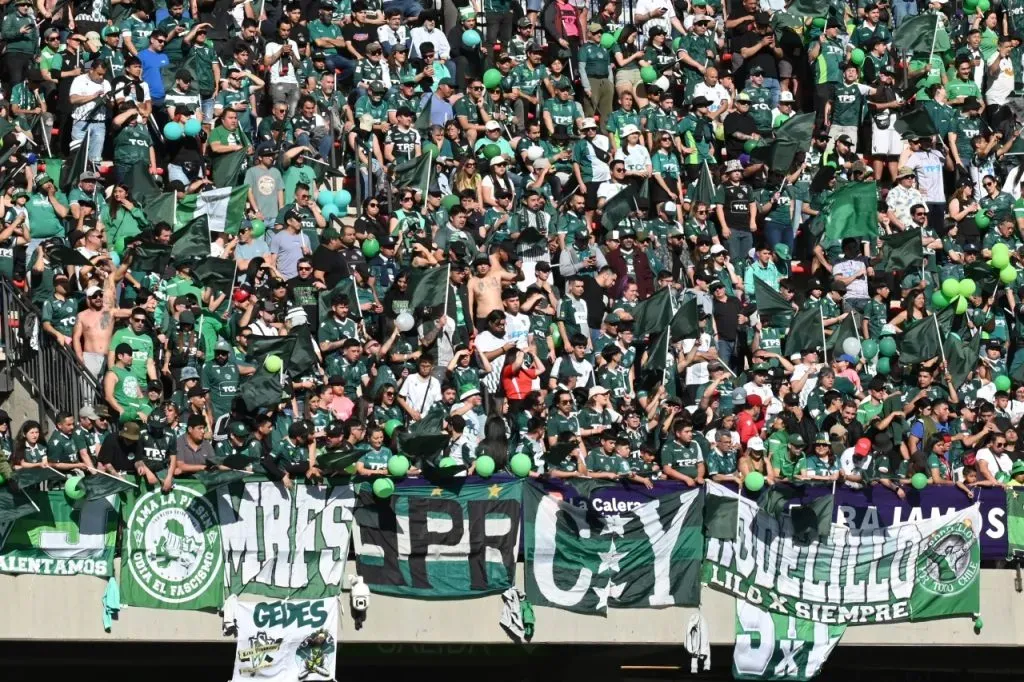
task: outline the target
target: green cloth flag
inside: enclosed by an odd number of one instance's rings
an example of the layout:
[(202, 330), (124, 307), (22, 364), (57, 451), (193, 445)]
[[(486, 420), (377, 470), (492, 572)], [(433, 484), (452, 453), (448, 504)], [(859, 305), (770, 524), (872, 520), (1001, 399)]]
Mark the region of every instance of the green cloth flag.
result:
[(944, 351), (943, 340), (939, 337), (948, 333), (955, 317), (955, 307), (948, 306), (942, 310), (922, 320), (905, 333), (900, 344), (900, 362), (904, 364), (913, 364), (925, 361), (938, 356)]
[(647, 375), (647, 379), (659, 383), (667, 380), (665, 373), (673, 357), (670, 351), (671, 332), (667, 329), (657, 336), (648, 347), (648, 355), (642, 367), (643, 373)]
[(1006, 509), (1008, 550), (1007, 559), (1012, 560), (1024, 554), (1024, 495), (1019, 487), (1011, 487), (1006, 489)]
[(849, 237), (873, 240), (878, 236), (878, 221), (877, 217), (878, 201), (877, 184), (873, 182), (849, 182), (836, 191), (829, 199), (824, 209), (825, 217), (824, 234), (831, 239), (840, 240)]
[(164, 493), (158, 488), (151, 490), (128, 489), (123, 510), (123, 540), (120, 582), (122, 602), (130, 606), (184, 610), (219, 609), (224, 603), (224, 556), (222, 552), (221, 529), (216, 495), (197, 482), (178, 479), (169, 493)]
[(78, 184), (80, 176), (87, 168), (88, 151), (87, 147), (88, 135), (81, 140), (70, 142), (69, 153), (70, 157), (60, 166), (58, 175), (51, 175), (49, 163), (47, 167), (47, 174), (56, 182), (58, 189), (66, 195)]
[(827, 0), (795, 0), (785, 9), (786, 13), (799, 17), (817, 18), (826, 16), (829, 10), (830, 4)]
[[(981, 333), (977, 333), (967, 343), (949, 343), (947, 349), (945, 347), (948, 370), (952, 376), (954, 386), (961, 386), (966, 382), (968, 374), (978, 367), (980, 356)], [(1024, 364), (1019, 366), (1024, 369)]]
[(701, 166), (691, 201), (694, 203), (702, 203), (710, 207), (714, 202), (714, 198), (717, 192), (717, 186), (716, 186), (707, 161), (704, 161)]
[(226, 470), (217, 469), (213, 470), (205, 470), (194, 475), (195, 479), (210, 490), (241, 481), (252, 474), (248, 472), (239, 470)]
[(777, 314), (793, 314), (793, 305), (785, 299), (781, 293), (759, 277), (754, 276), (754, 295), (753, 299), (755, 303), (763, 324)]
[(173, 192), (164, 192), (157, 184), (149, 169), (149, 161), (137, 161), (131, 168), (129, 186), (131, 190), (133, 200), (143, 207), (148, 207), (156, 200), (165, 194), (175, 195)]
[(368, 482), (358, 486), (354, 529), (355, 569), (373, 592), (415, 598), (464, 599), (502, 592), (515, 585), (523, 481), (494, 476), (491, 480), (478, 482), (463, 478), (445, 486), (400, 485), (388, 499), (378, 499), (372, 493)]
[(860, 318), (858, 318), (857, 313), (851, 311), (840, 323), (839, 325), (831, 327), (832, 333), (827, 340), (827, 347), (834, 358), (843, 353), (843, 343), (849, 338), (853, 338), (860, 339), (858, 324), (860, 324)]
[(941, 24), (942, 19), (938, 14), (930, 12), (906, 18), (894, 31), (892, 37), (892, 43), (896, 49), (912, 53), (939, 54), (951, 49), (950, 37)]
[(282, 385), (280, 373), (270, 373), (261, 365), (257, 366), (257, 371), (243, 382), (240, 389), (240, 393), (247, 410), (251, 412), (276, 406), (286, 399), (289, 392)]
[(737, 533), (739, 498), (739, 493), (734, 493), (731, 497), (725, 494), (717, 495), (706, 495), (704, 506), (703, 530), (705, 537), (726, 540), (735, 540)]
[(756, 147), (751, 153), (752, 158), (767, 164), (776, 169), (785, 170), (792, 166), (798, 153), (807, 151), (814, 127), (815, 113), (805, 113), (792, 116), (779, 126), (774, 132), (775, 139), (771, 143)]
[(640, 186), (630, 185), (620, 191), (604, 204), (601, 220), (601, 224), (606, 232), (617, 229), (618, 225), (632, 213), (638, 211), (638, 198), (646, 197), (648, 190), (647, 179)]
[(56, 247), (46, 252), (50, 260), (54, 267), (60, 268), (73, 267), (88, 266), (92, 265), (91, 261), (84, 255), (76, 249), (65, 247)]
[(143, 207), (146, 215), (152, 225), (166, 224), (172, 227), (172, 231), (179, 229), (183, 225), (178, 220), (177, 212), (178, 200), (177, 196), (175, 192), (164, 192), (157, 196), (152, 198), (146, 203), (139, 202)]
[(207, 219), (205, 215), (192, 220), (180, 230), (172, 234), (171, 240), (172, 244), (170, 253), (172, 264), (187, 259), (203, 260), (210, 257), (210, 233)]
[(23, 492), (14, 492), (7, 488), (2, 488), (0, 491), (0, 523), (13, 523), (21, 518), (32, 515), (37, 511), (32, 504), (30, 498)]
[(901, 271), (919, 266), (924, 257), (921, 227), (882, 236), (881, 259), (878, 265), (879, 269), (888, 272)]
[(27, 490), (37, 487), (45, 483), (56, 481), (63, 481), (65, 477), (62, 473), (48, 466), (43, 467), (25, 468), (16, 470), (13, 477), (20, 489)]
[[(297, 342), (296, 338), (291, 336), (267, 336), (251, 335), (249, 340), (246, 357), (252, 364), (262, 366), (266, 357), (272, 354), (281, 358), (286, 364)], [(287, 363), (284, 368), (287, 369)]]
[(640, 339), (649, 334), (660, 332), (668, 327), (674, 316), (674, 312), (672, 299), (673, 293), (670, 287), (664, 287), (656, 292), (649, 298), (643, 301), (636, 306), (633, 314), (634, 322), (633, 326), (635, 338)]
[(228, 294), (233, 288), (237, 271), (237, 264), (233, 259), (217, 258), (210, 257), (205, 259), (193, 269), (193, 273), (196, 279), (201, 283), (203, 287), (211, 289), (214, 295)]
[(984, 296), (990, 296), (994, 293), (996, 288), (1000, 286), (999, 271), (991, 267), (985, 262), (980, 260), (964, 266), (964, 279), (971, 279), (975, 282), (977, 289)]
[(810, 680), (817, 675), (847, 629), (845, 624), (825, 624), (802, 618), (774, 613), (746, 601), (738, 600), (736, 606), (736, 638), (733, 656), (733, 678), (743, 680), (780, 680), (803, 681)]
[(784, 353), (787, 357), (810, 348), (821, 348), (825, 341), (822, 323), (822, 314), (819, 306), (813, 306), (798, 313), (794, 316), (784, 343)]
[(354, 279), (350, 276), (341, 279), (333, 289), (321, 291), (318, 299), (319, 313), (319, 319), (321, 322), (328, 319), (331, 313), (331, 301), (336, 294), (343, 294), (347, 296), (349, 301), (349, 318), (356, 320), (362, 319), (362, 313)]
[(436, 180), (433, 171), (434, 160), (430, 154), (421, 154), (421, 155), (395, 166), (394, 171), (394, 183), (397, 188), (409, 188), (425, 194), (429, 190), (429, 186), (432, 180)]
[(134, 248), (131, 263), (132, 272), (152, 272), (162, 275), (170, 264), (171, 256), (171, 247), (163, 244), (153, 244), (139, 243)]
[(607, 615), (608, 608), (656, 608), (697, 605), (700, 600), (700, 574), (704, 543), (703, 526), (704, 491), (697, 489), (682, 491), (678, 488), (648, 491), (638, 505), (626, 511), (612, 511), (624, 492), (620, 486), (596, 487), (587, 495), (557, 486), (549, 493), (544, 484), (528, 480), (524, 492), (524, 554), (526, 561), (526, 596), (536, 606), (549, 606), (587, 614)]
[(249, 163), (248, 157), (244, 149), (213, 156), (210, 166), (210, 179), (217, 188), (230, 188), (240, 185), (243, 181), (243, 177)]
[(893, 127), (905, 138), (914, 136), (921, 137), (930, 137), (937, 134), (938, 132), (932, 119), (923, 105), (918, 104), (902, 113), (897, 117)]
[(85, 489), (86, 493), (85, 499), (90, 501), (102, 499), (112, 495), (117, 495), (123, 492), (135, 489), (135, 484), (113, 475), (106, 475), (97, 473), (91, 476), (86, 476), (79, 486)]
[(410, 311), (416, 311), (422, 307), (435, 308), (444, 304), (450, 281), (450, 265), (434, 267), (427, 271), (419, 277), (416, 286), (412, 292), (409, 307)]
[(168, 221), (176, 229), (201, 216), (207, 216), (211, 232), (224, 232), (230, 235), (237, 235), (240, 224), (246, 217), (245, 212), (248, 194), (248, 186), (244, 185), (223, 187), (185, 196), (174, 207), (173, 222)]
[(682, 304), (673, 317), (670, 323), (670, 332), (672, 341), (676, 341), (682, 339), (694, 339), (700, 336), (701, 330), (699, 322), (698, 305), (696, 297), (691, 297)]
[(270, 337), (250, 336), (247, 357), (249, 361), (256, 365), (262, 366), (267, 356), (273, 354), (278, 356), (282, 359), (284, 372), (295, 379), (306, 375), (312, 371), (319, 361), (310, 330), (309, 325), (300, 325), (292, 328), (287, 336)]
[(825, 495), (804, 501), (799, 505), (790, 507), (789, 512), (793, 527), (793, 535), (797, 542), (804, 544), (828, 542), (834, 508), (834, 497), (830, 495)]
[(419, 131), (423, 139), (429, 139), (429, 130), (432, 125), (431, 117), (433, 94), (428, 97), (426, 102), (421, 104), (421, 108), (413, 125), (416, 130)]

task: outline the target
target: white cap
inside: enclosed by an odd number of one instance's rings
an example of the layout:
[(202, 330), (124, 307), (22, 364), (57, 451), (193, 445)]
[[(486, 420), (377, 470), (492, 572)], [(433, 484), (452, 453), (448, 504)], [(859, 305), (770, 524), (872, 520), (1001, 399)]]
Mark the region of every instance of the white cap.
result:
[(588, 394), (588, 399), (592, 398), (598, 395), (603, 395), (609, 393), (609, 389), (601, 386), (595, 386), (590, 388)]
[(490, 159), (489, 164), (492, 166), (504, 164), (507, 164), (507, 159), (503, 155), (499, 154)]
[(485, 131), (497, 130), (501, 130), (501, 124), (495, 120), (490, 120), (485, 125)]
[(631, 124), (627, 124), (621, 129), (620, 134), (620, 138), (624, 138), (632, 134), (639, 134), (640, 132), (639, 128), (635, 125)]
[(676, 212), (677, 208), (676, 204), (672, 201), (668, 201), (664, 203), (663, 210), (667, 213), (671, 214)]
[(544, 156), (544, 152), (543, 148), (539, 146), (534, 145), (527, 148), (526, 153), (527, 159), (532, 162), (537, 160)]
[(596, 121), (592, 118), (584, 118), (580, 125), (580, 130), (585, 130), (591, 128), (598, 128)]
[(787, 102), (791, 103), (795, 101), (792, 93), (788, 91), (783, 91), (780, 95), (780, 102)]
[(720, 244), (714, 244), (711, 246), (710, 253), (713, 255), (719, 253), (726, 252), (726, 249)]
[(306, 311), (301, 307), (296, 306), (289, 309), (285, 318), (286, 323), (292, 326), (300, 326), (308, 323), (308, 317)]
[(550, 162), (545, 158), (539, 158), (533, 162), (533, 168), (538, 171), (545, 169), (550, 168)]
[(670, 88), (671, 84), (668, 78), (664, 76), (662, 76), (652, 83), (652, 85), (658, 88), (663, 92), (667, 92)]
[(765, 450), (765, 445), (763, 440), (759, 437), (755, 436), (755, 437), (750, 438), (747, 444), (747, 449), (751, 449), (761, 451)]
[(102, 293), (102, 289), (98, 286), (94, 285), (87, 288), (84, 293), (87, 298), (94, 296), (97, 294)]

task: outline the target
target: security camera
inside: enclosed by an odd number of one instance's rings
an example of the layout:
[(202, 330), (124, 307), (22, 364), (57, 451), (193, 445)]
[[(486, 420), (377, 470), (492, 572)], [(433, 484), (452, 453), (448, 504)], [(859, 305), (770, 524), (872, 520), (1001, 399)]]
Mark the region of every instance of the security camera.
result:
[(352, 614), (356, 629), (359, 630), (365, 621), (370, 602), (370, 591), (368, 587), (361, 576), (350, 575), (348, 579), (350, 590), (350, 599)]

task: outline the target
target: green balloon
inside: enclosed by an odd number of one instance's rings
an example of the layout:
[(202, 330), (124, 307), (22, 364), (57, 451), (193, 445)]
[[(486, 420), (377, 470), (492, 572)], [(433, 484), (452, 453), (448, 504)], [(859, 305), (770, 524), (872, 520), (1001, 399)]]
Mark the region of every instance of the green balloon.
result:
[(745, 142), (743, 147), (745, 152), (750, 153), (756, 149), (759, 145), (757, 140), (750, 139)]
[(863, 355), (866, 360), (872, 360), (878, 353), (879, 349), (878, 342), (869, 338), (862, 341), (861, 349)]
[(876, 365), (878, 373), (884, 375), (889, 374), (891, 370), (891, 361), (889, 357), (882, 356), (878, 358), (877, 365)]
[(951, 301), (959, 295), (959, 284), (958, 280), (952, 278), (948, 278), (941, 283), (941, 292), (945, 297), (947, 299)]
[(394, 454), (388, 460), (387, 465), (387, 469), (390, 476), (400, 477), (404, 477), (407, 473), (410, 467), (409, 459), (404, 454)]
[(1013, 284), (1017, 278), (1017, 271), (1013, 266), (1007, 265), (1001, 269), (999, 273), (1000, 281), (1004, 284)]
[(983, 212), (979, 212), (974, 216), (974, 220), (977, 227), (982, 230), (988, 228), (991, 223), (991, 219), (988, 215)]
[(441, 459), (438, 464), (439, 468), (446, 468), (458, 466), (457, 462), (453, 457), (447, 456)]
[(962, 297), (956, 297), (956, 307), (955, 312), (958, 314), (963, 314), (967, 311), (969, 304), (967, 299)]
[(978, 4), (978, 0), (964, 0), (964, 9), (970, 12), (974, 12), (977, 8)]
[(497, 88), (500, 84), (502, 79), (502, 73), (497, 69), (492, 68), (484, 72), (482, 80), (485, 87), (489, 89)]
[(991, 257), (992, 267), (1001, 270), (1009, 264), (1010, 251), (1007, 245), (1003, 243), (997, 243), (991, 248), (992, 258)]
[(617, 29), (611, 34), (613, 35), (616, 42), (618, 42), (620, 37), (623, 30), (621, 27)]
[(928, 484), (928, 477), (924, 473), (918, 472), (911, 477), (911, 483), (914, 488), (918, 490), (924, 489)]
[(549, 332), (553, 342), (555, 348), (557, 349), (561, 348), (562, 344), (562, 340), (560, 332), (560, 326), (556, 323), (551, 323), (549, 328)]
[(383, 424), (383, 429), (387, 437), (391, 438), (395, 429), (403, 426), (402, 421), (397, 419), (389, 420)]
[(528, 476), (532, 469), (532, 462), (529, 456), (523, 453), (519, 453), (512, 457), (509, 463), (509, 470), (516, 476), (522, 478)]
[(447, 211), (450, 211), (453, 207), (461, 204), (461, 197), (457, 194), (451, 194), (443, 198), (440, 205)]
[(259, 238), (264, 235), (266, 230), (266, 226), (265, 222), (261, 219), (254, 219), (250, 222), (251, 226), (251, 233), (253, 238)]
[(351, 476), (356, 474), (357, 470), (357, 463), (353, 463), (343, 469), (344, 473)]
[(864, 50), (857, 48), (851, 52), (850, 58), (850, 62), (857, 66), (861, 66), (864, 62), (866, 57)]
[(751, 492), (758, 492), (765, 486), (765, 477), (760, 472), (752, 471), (744, 479), (744, 486)]
[(997, 390), (1000, 391), (1009, 391), (1011, 387), (1011, 380), (1008, 376), (1004, 375), (1000, 375), (995, 378), (994, 382)]
[(501, 149), (499, 145), (492, 143), (490, 143), (483, 146), (482, 151), (484, 157), (489, 160), (501, 154)]
[(439, 155), (439, 150), (436, 144), (428, 142), (423, 144), (421, 148), (422, 154), (426, 155), (430, 155), (436, 159)]
[(372, 237), (368, 237), (362, 244), (362, 253), (367, 258), (373, 258), (380, 252), (380, 245), (376, 238)]
[(384, 477), (379, 477), (372, 483), (372, 489), (375, 496), (381, 499), (387, 499), (395, 492), (395, 484), (391, 479)]
[(826, 27), (826, 19), (823, 17), (817, 17), (812, 20), (812, 27), (822, 29)]
[(601, 35), (600, 43), (601, 47), (605, 48), (610, 50), (615, 44), (615, 38), (613, 34), (609, 33), (605, 33)]
[(82, 477), (78, 476), (69, 476), (66, 480), (64, 487), (65, 496), (70, 500), (75, 501), (83, 499), (86, 495), (87, 491), (82, 483)]
[(986, 12), (990, 10), (991, 6), (990, 0), (978, 0), (977, 4), (977, 8), (981, 10), (982, 12)]
[(1009, 474), (1005, 472), (1000, 471), (995, 477), (997, 482), (1002, 483), (1009, 483), (1011, 479)]
[(967, 278), (959, 281), (959, 295), (966, 298), (972, 296), (976, 292), (977, 288), (975, 281), (971, 279)]
[(494, 472), (496, 467), (494, 459), (488, 455), (482, 455), (475, 461), (475, 474), (484, 478), (490, 477)]
[(0, 485), (1, 485), (6, 482), (7, 479), (6, 478), (3, 474), (0, 474)]
[(897, 354), (897, 346), (895, 340), (890, 336), (886, 336), (881, 339), (879, 343), (879, 350), (882, 356), (890, 358)]
[(271, 374), (275, 374), (281, 371), (283, 367), (282, 359), (277, 355), (271, 354), (266, 357), (264, 361), (264, 369)]
[(931, 300), (933, 307), (939, 310), (944, 309), (949, 303), (949, 298), (948, 300), (941, 290), (935, 290), (932, 295)]
[(641, 78), (644, 83), (652, 83), (658, 79), (658, 73), (656, 69), (652, 66), (643, 66), (640, 72)]

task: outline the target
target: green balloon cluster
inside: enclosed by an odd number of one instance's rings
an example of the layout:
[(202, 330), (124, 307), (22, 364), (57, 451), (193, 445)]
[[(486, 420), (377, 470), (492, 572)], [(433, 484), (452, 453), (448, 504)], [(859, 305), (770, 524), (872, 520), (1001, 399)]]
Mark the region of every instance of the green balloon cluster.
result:
[(891, 358), (883, 356), (878, 358), (877, 364), (876, 366), (878, 373), (885, 375), (891, 373)]
[(764, 475), (756, 471), (752, 471), (743, 479), (744, 485), (750, 492), (758, 492), (765, 486), (765, 479)]
[(395, 492), (395, 484), (391, 479), (384, 477), (379, 477), (372, 483), (372, 489), (375, 496), (381, 499), (387, 499)]
[(997, 270), (1001, 270), (1009, 265), (1010, 253), (1009, 247), (1003, 243), (996, 243), (991, 250), (991, 266)]
[(862, 354), (866, 360), (870, 360), (876, 357), (879, 351), (879, 346), (877, 341), (873, 339), (867, 338), (861, 342), (861, 350)]
[(911, 477), (911, 483), (914, 488), (918, 490), (924, 489), (928, 484), (928, 477), (924, 473), (918, 472)]
[(999, 271), (999, 277), (1001, 282), (1006, 285), (1013, 284), (1016, 280), (1018, 275), (1017, 270), (1012, 266), (1008, 265)]
[(407, 474), (410, 467), (410, 461), (404, 454), (394, 454), (388, 460), (387, 465), (387, 469), (390, 476), (399, 477), (403, 477)]
[(488, 455), (483, 455), (475, 460), (475, 474), (481, 477), (486, 478), (492, 476), (496, 468), (496, 463), (492, 457)]
[(879, 351), (884, 358), (893, 358), (898, 352), (896, 341), (890, 336), (885, 336), (879, 340)]
[(520, 453), (513, 456), (509, 463), (509, 469), (514, 475), (520, 478), (524, 478), (528, 476), (532, 469), (532, 462), (529, 456), (523, 453)]

